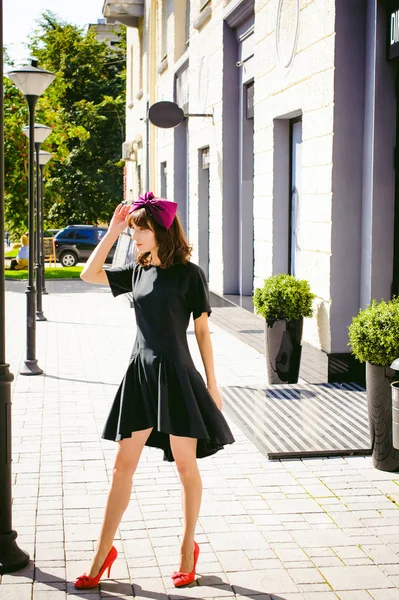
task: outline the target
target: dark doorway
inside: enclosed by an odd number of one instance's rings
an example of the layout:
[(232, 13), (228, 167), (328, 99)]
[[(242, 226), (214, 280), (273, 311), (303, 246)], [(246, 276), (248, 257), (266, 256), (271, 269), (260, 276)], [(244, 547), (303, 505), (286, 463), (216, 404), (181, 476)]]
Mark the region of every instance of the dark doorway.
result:
[(254, 55), (255, 45), (253, 3), (249, 0), (241, 3), (239, 9), (234, 8), (225, 20), (224, 35), (223, 97), (224, 116), (223, 137), (223, 232), (224, 293), (229, 300), (252, 311), (252, 299), (254, 275), (254, 231), (253, 208), (254, 146), (254, 76), (255, 60)]
[(198, 150), (198, 158), (199, 162), (198, 169), (198, 185), (199, 207), (199, 230), (198, 237), (199, 259), (199, 265), (203, 270), (209, 282), (209, 267), (210, 257), (209, 252), (210, 244), (209, 240), (210, 234), (210, 197), (209, 156), (209, 147)]
[(291, 191), (290, 214), (290, 260), (289, 271), (291, 275), (301, 276), (301, 257), (303, 233), (301, 227), (301, 184), (302, 162), (302, 119), (299, 117), (291, 121), (290, 151), (291, 155)]

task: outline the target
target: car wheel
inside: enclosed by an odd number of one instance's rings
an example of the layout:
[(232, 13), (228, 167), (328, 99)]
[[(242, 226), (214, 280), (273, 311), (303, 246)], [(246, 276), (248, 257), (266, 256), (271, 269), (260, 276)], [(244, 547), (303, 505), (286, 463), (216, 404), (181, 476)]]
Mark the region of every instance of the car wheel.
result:
[(76, 254), (74, 252), (70, 251), (66, 251), (60, 254), (60, 261), (63, 267), (71, 267), (75, 266), (78, 262), (78, 258)]

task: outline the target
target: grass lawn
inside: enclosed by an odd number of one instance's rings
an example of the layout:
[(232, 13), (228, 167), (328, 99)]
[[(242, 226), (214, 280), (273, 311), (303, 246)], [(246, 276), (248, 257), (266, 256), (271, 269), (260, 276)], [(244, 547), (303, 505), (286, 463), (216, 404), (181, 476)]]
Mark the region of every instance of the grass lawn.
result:
[[(45, 280), (52, 279), (79, 278), (81, 271), (82, 273), (83, 267), (81, 266), (74, 266), (76, 267), (53, 268), (45, 268)], [(23, 280), (28, 279), (28, 270), (23, 270), (17, 271), (5, 270), (5, 279)]]

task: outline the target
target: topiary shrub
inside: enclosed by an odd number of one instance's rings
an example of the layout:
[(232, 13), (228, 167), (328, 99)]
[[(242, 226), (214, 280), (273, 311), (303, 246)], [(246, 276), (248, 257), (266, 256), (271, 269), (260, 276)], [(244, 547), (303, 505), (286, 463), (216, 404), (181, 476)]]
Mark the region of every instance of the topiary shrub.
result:
[(294, 320), (304, 317), (311, 317), (313, 314), (312, 303), (315, 296), (311, 291), (308, 281), (298, 279), (294, 276), (286, 274), (279, 274), (268, 278), (264, 280), (264, 286), (255, 290), (253, 297), (254, 306), (257, 314), (268, 320), (276, 320), (281, 319)]
[(351, 347), (353, 355), (361, 362), (369, 362), (375, 365), (387, 366), (391, 365), (394, 360), (399, 357), (399, 298), (395, 298), (387, 302), (382, 299), (379, 303), (375, 300), (364, 309), (360, 310), (357, 316), (354, 317), (349, 328), (349, 346)]

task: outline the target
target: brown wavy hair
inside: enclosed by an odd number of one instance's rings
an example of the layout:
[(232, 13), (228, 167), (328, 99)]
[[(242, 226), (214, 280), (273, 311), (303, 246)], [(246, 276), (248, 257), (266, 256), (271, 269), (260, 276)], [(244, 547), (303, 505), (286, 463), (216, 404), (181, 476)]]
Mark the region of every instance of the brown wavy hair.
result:
[[(132, 227), (132, 223), (139, 227), (154, 231), (156, 243), (158, 247), (158, 256), (161, 262), (161, 267), (166, 268), (176, 264), (186, 264), (191, 258), (192, 248), (187, 241), (178, 215), (176, 215), (169, 230), (163, 227), (154, 220), (148, 209), (143, 207), (134, 211), (129, 217), (127, 226)], [(151, 252), (138, 254), (137, 261), (143, 266), (149, 266), (151, 259)]]

